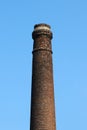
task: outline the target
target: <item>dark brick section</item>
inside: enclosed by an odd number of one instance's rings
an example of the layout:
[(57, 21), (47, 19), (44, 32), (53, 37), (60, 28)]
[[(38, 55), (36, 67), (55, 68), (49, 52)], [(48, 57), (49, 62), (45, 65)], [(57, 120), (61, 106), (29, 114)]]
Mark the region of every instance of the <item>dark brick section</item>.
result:
[[(53, 80), (53, 76), (52, 59), (51, 42), (52, 34), (50, 30), (48, 34), (48, 29), (46, 33), (46, 29), (44, 35), (43, 30), (40, 30), (39, 35), (37, 35), (37, 31), (33, 32), (34, 43), (33, 50), (33, 59), (32, 76), (32, 87), (31, 104), (31, 117), (30, 130), (54, 130), (56, 129), (55, 122), (55, 115), (54, 98), (54, 93)], [(39, 23), (39, 26), (46, 26), (46, 24), (40, 25)], [(38, 26), (37, 24), (36, 27)]]

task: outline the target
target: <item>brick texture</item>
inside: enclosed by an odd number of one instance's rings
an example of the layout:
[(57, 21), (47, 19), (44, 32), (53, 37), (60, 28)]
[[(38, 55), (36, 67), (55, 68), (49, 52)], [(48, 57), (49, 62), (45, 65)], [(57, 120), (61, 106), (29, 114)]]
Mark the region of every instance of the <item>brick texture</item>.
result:
[[(55, 122), (55, 114), (54, 97), (54, 92), (53, 79), (53, 75), (52, 58), (52, 52), (51, 43), (52, 35), (51, 31), (45, 30), (41, 29), (43, 30), (33, 31), (33, 32), (32, 36), (34, 40), (33, 49), (33, 55), (32, 78), (32, 85), (31, 102), (31, 115), (30, 130), (54, 130), (56, 129)], [(46, 24), (40, 24), (35, 27), (40, 26), (46, 26)], [(48, 26), (49, 28), (49, 25)]]

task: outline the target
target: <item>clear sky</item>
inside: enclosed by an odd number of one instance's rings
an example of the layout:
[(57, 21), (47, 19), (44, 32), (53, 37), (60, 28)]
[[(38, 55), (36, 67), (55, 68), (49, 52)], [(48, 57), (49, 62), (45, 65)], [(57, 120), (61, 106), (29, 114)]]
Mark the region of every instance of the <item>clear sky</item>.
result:
[(87, 0), (0, 0), (0, 130), (29, 130), (30, 124), (30, 106), (31, 84), (32, 57), (32, 53), (33, 41), (31, 35), (33, 28), (34, 24), (41, 23), (46, 23), (51, 25), (54, 37), (52, 41), (53, 53), (54, 82), (55, 92), (56, 117), (57, 130), (87, 130)]

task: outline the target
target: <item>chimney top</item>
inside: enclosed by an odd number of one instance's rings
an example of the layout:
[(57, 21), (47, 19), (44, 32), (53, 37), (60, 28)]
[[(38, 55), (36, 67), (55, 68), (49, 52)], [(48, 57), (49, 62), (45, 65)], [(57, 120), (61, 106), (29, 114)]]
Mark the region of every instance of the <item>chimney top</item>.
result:
[(37, 23), (34, 27), (34, 30), (32, 34), (33, 39), (34, 39), (38, 36), (43, 35), (47, 35), (51, 40), (52, 38), (52, 34), (50, 25), (42, 23), (38, 24)]
[(34, 30), (39, 30), (43, 29), (50, 30), (51, 29), (50, 25), (42, 23), (41, 24), (37, 24), (34, 26)]

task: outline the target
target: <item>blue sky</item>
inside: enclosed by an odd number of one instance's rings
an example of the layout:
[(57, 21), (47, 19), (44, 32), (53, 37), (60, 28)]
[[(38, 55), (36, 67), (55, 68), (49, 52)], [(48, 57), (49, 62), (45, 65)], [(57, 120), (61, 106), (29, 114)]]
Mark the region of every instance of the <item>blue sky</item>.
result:
[(52, 41), (53, 55), (54, 80), (55, 94), (56, 116), (56, 120), (57, 130), (87, 130), (87, 0), (60, 0), (62, 1), (54, 0), (43, 0), (45, 1), (37, 0), (6, 0), (1, 0), (0, 3), (0, 130), (29, 130), (30, 124), (30, 105), (31, 85), (32, 55), (33, 41), (31, 35), (33, 28), (34, 24), (41, 23), (46, 23), (51, 25), (54, 37)]

